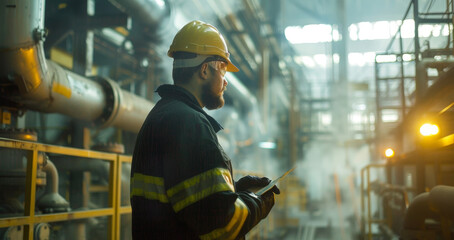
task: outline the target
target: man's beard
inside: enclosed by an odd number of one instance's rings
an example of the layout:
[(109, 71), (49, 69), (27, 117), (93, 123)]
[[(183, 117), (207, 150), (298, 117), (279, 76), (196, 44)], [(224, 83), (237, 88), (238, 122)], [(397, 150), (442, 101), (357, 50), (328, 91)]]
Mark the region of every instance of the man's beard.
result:
[(202, 97), (201, 95), (202, 101), (207, 109), (212, 110), (220, 108), (224, 106), (225, 101), (222, 95), (218, 96), (215, 94), (213, 92), (211, 88), (211, 82), (204, 85), (203, 84), (202, 93)]

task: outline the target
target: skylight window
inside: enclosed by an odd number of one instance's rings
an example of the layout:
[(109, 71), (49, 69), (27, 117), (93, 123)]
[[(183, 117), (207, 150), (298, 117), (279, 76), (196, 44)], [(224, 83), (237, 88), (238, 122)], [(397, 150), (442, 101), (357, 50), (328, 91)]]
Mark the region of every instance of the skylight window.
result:
[(383, 110), (382, 111), (382, 121), (385, 122), (389, 123), (390, 122), (397, 122), (399, 119), (399, 115), (397, 110), (393, 109), (385, 109)]
[[(293, 44), (314, 43), (321, 43), (326, 42), (339, 41), (342, 37), (337, 30), (330, 25), (322, 24), (310, 24), (312, 25), (298, 26), (290, 26), (285, 29), (285, 35), (288, 41)], [(359, 22), (359, 23), (352, 24), (348, 27), (349, 37), (352, 41), (365, 40), (370, 40), (389, 39), (395, 35), (402, 21), (396, 21)], [(436, 37), (449, 35), (449, 24), (439, 24), (435, 25), (419, 25), (419, 37), (428, 37), (432, 36)], [(405, 19), (401, 27), (401, 32), (402, 38), (414, 38), (415, 27), (415, 23), (413, 19)]]
[[(339, 64), (339, 55), (337, 54), (332, 55), (321, 54), (317, 54), (310, 56), (295, 56), (295, 62), (299, 64), (303, 65), (309, 68), (326, 68), (330, 66), (332, 60), (335, 64)], [(354, 66), (359, 66), (361, 67), (367, 65), (372, 66), (375, 61), (375, 52), (367, 52), (363, 53), (359, 52), (353, 52), (348, 54), (348, 59), (349, 65)], [(390, 60), (386, 58), (384, 61), (388, 61), (395, 60), (395, 58)]]
[(307, 25), (303, 27), (299, 26), (290, 26), (285, 29), (285, 36), (292, 44), (310, 43), (329, 42), (333, 41), (333, 36), (338, 39), (340, 38), (338, 32), (332, 29), (331, 25), (321, 24), (314, 24), (310, 25)]

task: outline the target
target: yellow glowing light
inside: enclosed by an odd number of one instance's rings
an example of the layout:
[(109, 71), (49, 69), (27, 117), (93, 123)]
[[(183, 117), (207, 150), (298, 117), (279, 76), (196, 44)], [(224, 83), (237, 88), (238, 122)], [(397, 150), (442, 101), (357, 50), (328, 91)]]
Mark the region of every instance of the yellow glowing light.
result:
[(435, 125), (432, 125), (431, 130), (431, 134), (434, 135), (438, 134), (439, 133), (439, 129), (437, 125), (433, 124)]
[(430, 136), (435, 135), (439, 133), (439, 129), (437, 125), (428, 123), (424, 123), (420, 128), (420, 131), (421, 135), (426, 136)]
[(385, 156), (389, 158), (394, 156), (394, 150), (391, 148), (387, 148), (385, 151)]

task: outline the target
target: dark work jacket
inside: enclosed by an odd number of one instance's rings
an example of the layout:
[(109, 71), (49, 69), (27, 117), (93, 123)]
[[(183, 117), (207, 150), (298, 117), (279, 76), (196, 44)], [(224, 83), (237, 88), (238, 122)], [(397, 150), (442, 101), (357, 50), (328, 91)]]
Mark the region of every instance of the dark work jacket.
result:
[(145, 239), (240, 239), (261, 220), (260, 201), (255, 195), (244, 192), (235, 192), (233, 185), (233, 176), (231, 162), (218, 142), (216, 132), (222, 129), (221, 125), (200, 107), (195, 97), (188, 91), (181, 87), (173, 85), (162, 85), (157, 90), (161, 98), (148, 115), (138, 135), (133, 155), (131, 175), (132, 236), (134, 240)]

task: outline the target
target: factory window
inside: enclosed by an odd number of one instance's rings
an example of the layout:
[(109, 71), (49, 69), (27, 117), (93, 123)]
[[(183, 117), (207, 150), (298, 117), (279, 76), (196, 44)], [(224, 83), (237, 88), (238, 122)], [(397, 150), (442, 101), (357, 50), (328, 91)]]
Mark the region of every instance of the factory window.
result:
[(311, 25), (306, 25), (302, 27), (300, 26), (292, 26), (286, 27), (285, 31), (285, 35), (287, 39), (293, 44), (312, 43), (328, 42), (335, 41), (339, 39), (339, 34), (337, 30), (333, 29), (331, 25), (323, 24), (309, 24)]
[(320, 121), (322, 125), (327, 126), (331, 125), (332, 121), (332, 115), (330, 113), (326, 112), (321, 112), (319, 117), (321, 121)]
[(385, 109), (383, 110), (382, 111), (382, 121), (386, 123), (397, 122), (399, 118), (399, 115), (398, 110), (394, 109)]
[[(349, 37), (352, 41), (365, 40), (372, 40), (389, 39), (395, 35), (401, 24), (401, 33), (403, 38), (414, 38), (415, 24), (414, 19), (405, 19), (402, 25), (402, 20), (388, 21), (366, 22), (361, 22), (352, 24), (348, 27)], [(288, 41), (293, 44), (314, 43), (320, 43), (338, 41), (341, 37), (335, 26), (334, 29), (331, 25), (323, 24), (311, 24), (303, 26), (289, 26), (285, 28), (285, 36)], [(430, 37), (448, 36), (450, 28), (449, 24), (432, 24), (430, 25), (420, 25), (419, 30), (419, 36), (427, 38)]]
[[(312, 56), (298, 56), (294, 57), (296, 63), (306, 66), (308, 68), (327, 68), (331, 67), (331, 63), (339, 64), (339, 55), (337, 54), (332, 55), (320, 54), (316, 54)], [(352, 52), (348, 54), (348, 61), (351, 66), (357, 66), (361, 67), (366, 65), (369, 66), (373, 66), (375, 59), (375, 52), (367, 52), (363, 53), (359, 52)], [(385, 61), (389, 61), (386, 58)], [(393, 54), (394, 59), (395, 61), (395, 57)], [(382, 56), (379, 57), (383, 58)]]
[(356, 111), (352, 112), (351, 112), (348, 117), (351, 124), (363, 124), (367, 122), (367, 119), (362, 112)]

